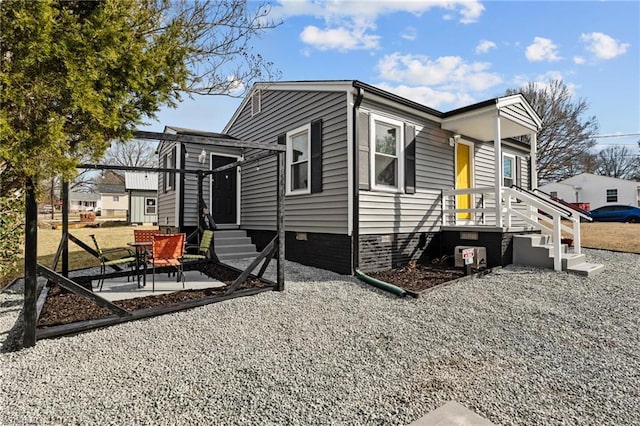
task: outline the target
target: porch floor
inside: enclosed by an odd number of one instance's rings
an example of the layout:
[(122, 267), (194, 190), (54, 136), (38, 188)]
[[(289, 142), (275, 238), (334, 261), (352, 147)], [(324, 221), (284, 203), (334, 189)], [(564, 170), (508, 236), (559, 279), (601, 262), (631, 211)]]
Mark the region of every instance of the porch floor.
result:
[[(177, 282), (175, 275), (169, 277), (167, 273), (159, 273), (155, 274), (155, 292), (152, 291), (152, 277), (150, 273), (147, 276), (147, 282), (145, 287), (138, 288), (136, 279), (127, 281), (127, 277), (118, 277), (105, 280), (102, 291), (99, 291), (96, 285), (97, 281), (92, 282), (93, 290), (96, 294), (110, 301), (121, 300), (156, 295), (166, 294), (178, 291), (183, 290), (182, 282)], [(206, 274), (202, 274), (196, 270), (185, 271), (185, 290), (212, 288), (226, 285), (220, 281), (210, 278)]]

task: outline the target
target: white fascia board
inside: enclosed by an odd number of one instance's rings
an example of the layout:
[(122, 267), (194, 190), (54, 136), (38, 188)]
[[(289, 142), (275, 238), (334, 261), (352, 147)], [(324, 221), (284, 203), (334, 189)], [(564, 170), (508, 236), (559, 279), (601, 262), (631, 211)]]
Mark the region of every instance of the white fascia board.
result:
[(515, 94), (515, 95), (499, 98), (498, 97), (497, 104), (498, 109), (509, 106), (515, 104), (520, 104), (527, 112), (531, 117), (536, 124), (538, 128), (542, 126), (542, 120), (524, 97), (523, 95), (519, 94)]
[(288, 91), (320, 91), (339, 92), (351, 90), (353, 86), (353, 80), (346, 81), (302, 81), (255, 83), (253, 90)]
[(177, 132), (174, 128), (173, 126), (169, 126), (165, 125), (164, 128), (163, 133), (173, 134), (177, 134)]

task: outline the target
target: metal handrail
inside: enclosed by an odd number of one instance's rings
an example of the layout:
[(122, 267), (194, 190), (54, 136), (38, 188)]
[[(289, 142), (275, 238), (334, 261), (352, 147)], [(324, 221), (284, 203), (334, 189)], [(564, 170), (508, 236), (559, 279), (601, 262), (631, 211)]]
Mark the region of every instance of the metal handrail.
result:
[(583, 209), (565, 201), (557, 198), (546, 192), (541, 190), (538, 188), (534, 188), (532, 191), (541, 193), (548, 197), (552, 201), (567, 207), (575, 211), (587, 220), (592, 221), (593, 219), (589, 214), (589, 212)]
[(571, 211), (564, 208), (562, 206), (558, 206), (551, 203), (550, 200), (543, 198), (531, 191), (520, 187), (514, 184), (510, 186), (510, 188), (514, 188), (519, 191), (534, 197), (546, 204), (557, 210), (560, 210), (566, 213), (567, 217), (572, 217), (573, 215)]

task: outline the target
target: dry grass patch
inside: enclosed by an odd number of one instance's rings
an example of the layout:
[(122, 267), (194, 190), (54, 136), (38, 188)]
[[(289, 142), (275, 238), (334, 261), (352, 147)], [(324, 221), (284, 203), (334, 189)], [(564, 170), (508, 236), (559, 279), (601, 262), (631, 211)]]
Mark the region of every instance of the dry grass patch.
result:
[(640, 224), (605, 222), (594, 222), (590, 223), (581, 223), (581, 234), (582, 246), (587, 247), (622, 251), (636, 253), (640, 253)]
[[(123, 256), (126, 252), (127, 243), (134, 241), (133, 233), (133, 229), (158, 229), (154, 226), (123, 226), (121, 227), (95, 228), (83, 228), (73, 229), (68, 232), (94, 249), (95, 245), (89, 235), (94, 234), (101, 248), (110, 248), (123, 247)], [(62, 230), (44, 229), (38, 229), (38, 256), (39, 262), (47, 265), (51, 265), (62, 235)], [(99, 261), (74, 243), (69, 241), (69, 269), (76, 269), (93, 266), (99, 266)]]
[[(123, 255), (127, 254), (126, 248), (128, 243), (134, 240), (133, 233), (133, 229), (158, 229), (154, 226), (119, 226), (117, 227), (93, 228), (85, 228), (69, 229), (71, 234), (93, 248), (96, 248), (90, 236), (94, 233), (101, 248), (110, 248), (123, 247)], [(62, 234), (61, 230), (57, 230), (45, 228), (38, 228), (38, 262), (49, 267), (52, 265)], [(77, 269), (95, 266), (99, 266), (99, 261), (74, 243), (69, 241), (69, 269)], [(16, 277), (23, 276), (23, 264), (20, 264), (18, 269), (14, 270), (9, 276), (4, 277), (0, 277), (0, 288)], [(57, 270), (61, 271), (61, 263), (60, 261)]]

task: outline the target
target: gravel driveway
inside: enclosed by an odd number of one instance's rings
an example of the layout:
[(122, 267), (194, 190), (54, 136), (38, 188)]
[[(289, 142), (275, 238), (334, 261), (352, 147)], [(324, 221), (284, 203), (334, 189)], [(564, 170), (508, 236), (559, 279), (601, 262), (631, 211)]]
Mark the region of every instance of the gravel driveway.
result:
[[(453, 399), (497, 424), (638, 424), (640, 417), (640, 255), (585, 250), (590, 261), (606, 264), (606, 272), (591, 278), (524, 268), (510, 267), (484, 277), (438, 287), (418, 299), (399, 299), (347, 277), (288, 262), (286, 291), (267, 293), (59, 339), (39, 341), (35, 348), (0, 355), (0, 424), (349, 424), (407, 424)], [(0, 306), (10, 310), (14, 295), (0, 295)]]

